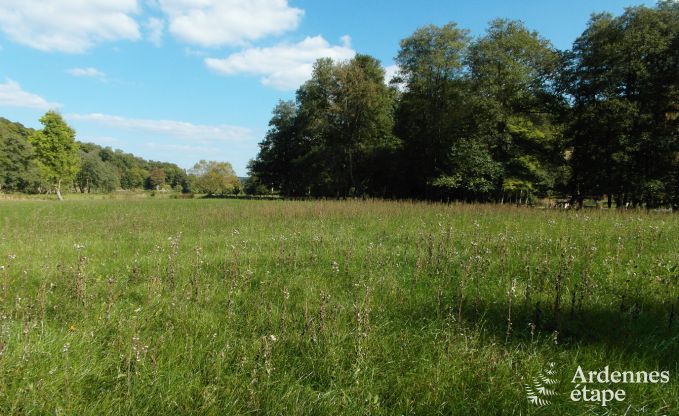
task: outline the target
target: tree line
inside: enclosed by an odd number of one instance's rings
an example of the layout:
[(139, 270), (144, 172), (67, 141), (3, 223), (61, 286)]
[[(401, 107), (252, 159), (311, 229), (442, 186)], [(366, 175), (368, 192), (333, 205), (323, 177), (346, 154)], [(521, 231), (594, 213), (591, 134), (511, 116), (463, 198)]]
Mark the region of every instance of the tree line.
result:
[(106, 193), (121, 189), (126, 190), (172, 190), (185, 193), (193, 192), (214, 195), (241, 192), (242, 186), (230, 164), (226, 162), (200, 161), (189, 172), (172, 163), (147, 160), (121, 150), (76, 141), (76, 133), (57, 112), (48, 111), (40, 120), (44, 128), (40, 130), (34, 130), (0, 117), (0, 192), (46, 193), (54, 192), (61, 199), (62, 190), (84, 193), (96, 192)]
[(454, 23), (424, 26), (402, 41), (396, 60), (399, 70), (387, 86), (384, 69), (375, 58), (360, 54), (345, 63), (322, 58), (315, 63), (312, 77), (298, 89), (294, 100), (280, 102), (275, 108), (257, 157), (249, 163), (252, 190), (298, 197), (377, 197), (446, 200), (527, 202), (544, 197), (566, 197), (581, 205), (585, 199), (603, 200), (609, 207), (679, 205), (679, 3), (663, 0), (654, 7), (630, 7), (620, 17), (607, 13), (594, 14), (570, 50), (558, 50), (547, 40), (518, 21), (499, 19), (491, 22), (484, 35), (475, 38)]

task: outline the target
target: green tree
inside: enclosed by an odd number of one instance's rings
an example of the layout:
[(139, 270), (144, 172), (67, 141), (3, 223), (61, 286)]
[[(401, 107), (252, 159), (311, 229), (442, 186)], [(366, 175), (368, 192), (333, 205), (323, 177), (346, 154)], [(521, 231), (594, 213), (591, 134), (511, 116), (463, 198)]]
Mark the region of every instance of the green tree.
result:
[(259, 155), (249, 164), (250, 174), (262, 184), (277, 189), (285, 195), (307, 195), (344, 197), (379, 192), (386, 180), (378, 176), (388, 168), (386, 156), (399, 144), (392, 134), (394, 101), (395, 92), (384, 84), (384, 71), (377, 60), (365, 55), (358, 55), (350, 61), (335, 63), (329, 59), (320, 59), (315, 63), (312, 78), (298, 89), (295, 102), (280, 102), (274, 110), (267, 135), (260, 145)]
[(150, 189), (159, 190), (166, 182), (166, 174), (163, 169), (159, 167), (154, 167), (150, 172), (148, 179), (148, 186)]
[(560, 61), (560, 57), (550, 43), (517, 21), (499, 19), (491, 22), (485, 35), (474, 42), (469, 49), (467, 60), (469, 67), (474, 126), (470, 134), (478, 140), (486, 144), (494, 159), (501, 167), (495, 188), (500, 195), (499, 200), (536, 193), (545, 195), (554, 185), (559, 166), (564, 164), (562, 127), (559, 118), (565, 108), (565, 104), (555, 88)]
[(679, 80), (677, 66), (677, 48), (679, 44), (679, 3), (666, 1), (654, 8), (642, 7), (627, 8), (623, 15), (615, 17), (610, 14), (594, 15), (587, 28), (574, 44), (569, 65), (565, 71), (568, 91), (574, 104), (570, 119), (569, 135), (573, 149), (572, 165), (573, 175), (571, 184), (573, 192), (579, 199), (591, 195), (607, 195), (609, 207), (614, 199), (618, 207), (643, 203), (650, 207), (670, 200), (675, 188), (671, 185), (676, 153), (679, 149), (679, 118), (675, 116), (679, 99)]
[(122, 169), (121, 184), (122, 189), (138, 189), (143, 188), (145, 180), (149, 175), (148, 171), (136, 166), (133, 167)]
[(447, 184), (454, 183), (445, 179), (455, 174), (450, 158), (453, 146), (463, 136), (471, 116), (467, 102), (466, 70), (464, 61), (470, 41), (469, 32), (452, 22), (440, 27), (432, 25), (419, 28), (409, 37), (400, 42), (400, 49), (396, 58), (405, 90), (399, 100), (395, 130), (397, 135), (403, 142), (403, 151), (401, 161), (403, 175), (399, 179), (402, 185), (401, 195), (432, 198)]
[(190, 173), (193, 177), (192, 186), (194, 191), (200, 193), (204, 193), (208, 195), (222, 195), (233, 192), (238, 188), (239, 190), (241, 185), (230, 163), (226, 162), (208, 161), (202, 160), (195, 164)]
[(81, 152), (81, 168), (75, 178), (76, 187), (83, 193), (85, 192), (90, 193), (93, 189), (97, 191), (108, 193), (114, 191), (120, 187), (120, 181), (116, 169), (110, 163), (101, 161), (98, 152), (94, 151), (87, 153)]
[[(296, 167), (296, 160), (304, 155), (305, 151), (297, 131), (297, 107), (294, 101), (280, 101), (274, 109), (272, 117), (269, 123), (269, 129), (264, 139), (259, 145), (260, 149), (256, 159), (252, 160), (248, 166), (250, 175), (257, 179), (253, 181), (269, 189), (274, 188), (287, 195), (303, 195), (305, 191), (298, 180), (299, 171)], [(249, 188), (253, 190), (258, 187), (254, 185)]]
[(331, 147), (336, 148), (341, 160), (337, 175), (345, 178), (345, 189), (340, 191), (344, 195), (356, 195), (361, 196), (366, 193), (377, 194), (379, 189), (383, 185), (376, 175), (387, 166), (382, 165), (384, 154), (394, 151), (400, 145), (393, 135), (395, 93), (385, 85), (385, 72), (378, 60), (366, 55), (358, 55), (349, 61), (335, 66), (336, 90), (330, 108), (329, 138)]
[(34, 151), (29, 139), (33, 133), (33, 129), (29, 129), (18, 123), (13, 123), (0, 117), (0, 190), (18, 192), (36, 192), (41, 185), (41, 181), (38, 168), (34, 158)]
[(69, 183), (75, 176), (79, 169), (80, 160), (78, 150), (78, 146), (75, 140), (75, 132), (63, 119), (59, 113), (49, 110), (40, 120), (44, 128), (31, 136), (31, 141), (35, 150), (35, 154), (41, 174), (54, 189), (59, 199), (63, 200), (61, 189), (63, 183)]

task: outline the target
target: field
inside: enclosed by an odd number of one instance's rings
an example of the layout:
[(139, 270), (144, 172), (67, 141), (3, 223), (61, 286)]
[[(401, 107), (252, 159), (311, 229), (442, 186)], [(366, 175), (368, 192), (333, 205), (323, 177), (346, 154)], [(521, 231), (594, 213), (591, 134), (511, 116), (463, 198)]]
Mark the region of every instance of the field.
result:
[[(365, 201), (249, 201), (148, 199), (135, 201), (0, 201), (0, 414), (115, 415), (235, 415), (239, 414), (324, 415), (676, 414), (679, 407), (679, 216), (644, 212), (556, 211), (510, 207)], [(577, 367), (590, 370), (670, 371), (669, 383), (619, 384), (626, 392), (625, 400), (606, 404), (569, 400)], [(550, 366), (553, 362), (556, 396), (546, 396), (542, 407), (529, 403), (526, 385)]]

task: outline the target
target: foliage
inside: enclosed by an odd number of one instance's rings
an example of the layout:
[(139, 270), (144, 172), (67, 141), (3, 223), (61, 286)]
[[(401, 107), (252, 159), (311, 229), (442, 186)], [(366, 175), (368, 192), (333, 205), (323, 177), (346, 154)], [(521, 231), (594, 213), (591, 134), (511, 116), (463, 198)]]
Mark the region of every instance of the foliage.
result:
[(240, 193), (241, 184), (230, 163), (226, 162), (208, 161), (202, 160), (195, 164), (190, 173), (192, 177), (191, 190), (197, 193), (203, 193), (209, 195), (223, 195), (231, 193)]
[(14, 192), (21, 191), (34, 192), (45, 186), (42, 182), (34, 156), (34, 151), (29, 139), (34, 132), (18, 123), (13, 123), (3, 118), (0, 118), (0, 190)]
[(149, 189), (159, 190), (164, 184), (165, 186), (167, 176), (164, 170), (159, 167), (154, 167), (151, 171), (147, 180)]
[(120, 179), (114, 166), (110, 163), (102, 161), (96, 151), (88, 153), (81, 152), (81, 165), (80, 170), (75, 178), (76, 187), (83, 193), (85, 192), (89, 193), (93, 190), (108, 193), (116, 190), (120, 188)]
[(39, 120), (44, 127), (42, 130), (34, 132), (30, 139), (35, 151), (36, 160), (42, 177), (53, 186), (59, 198), (62, 199), (61, 192), (61, 184), (72, 180), (79, 170), (80, 162), (77, 144), (75, 140), (75, 131), (65, 122), (60, 114), (54, 111), (49, 111)]
[(296, 102), (280, 102), (274, 110), (269, 132), (260, 146), (260, 152), (256, 160), (249, 163), (250, 173), (261, 183), (275, 188), (287, 195), (300, 196), (307, 194), (343, 197), (377, 193), (386, 186), (381, 175), (386, 155), (398, 145), (392, 133), (394, 92), (384, 84), (384, 71), (374, 58), (362, 54), (347, 62), (334, 63), (328, 59), (322, 59), (315, 63), (313, 77), (297, 90)]
[(569, 196), (582, 205), (583, 199), (608, 197), (609, 204), (654, 207), (673, 204), (679, 199), (676, 183), (679, 146), (679, 3), (663, 0), (655, 7), (632, 7), (617, 17), (607, 13), (595, 15), (570, 51), (558, 51), (548, 41), (518, 21), (499, 19), (491, 21), (485, 34), (475, 39), (455, 24), (423, 26), (401, 41), (396, 61), (400, 70), (390, 90), (381, 83), (382, 72), (374, 59), (361, 55), (348, 62), (317, 61), (312, 79), (298, 89), (296, 102), (280, 103), (274, 111), (270, 129), (249, 169), (257, 181), (287, 196), (383, 196), (432, 199), (490, 201), (527, 201), (553, 195)]
[(671, 185), (675, 156), (679, 150), (679, 119), (674, 116), (679, 98), (679, 80), (677, 66), (679, 39), (679, 3), (668, 1), (658, 3), (657, 8), (631, 7), (618, 17), (606, 13), (594, 15), (585, 31), (575, 43), (566, 70), (566, 88), (573, 102), (569, 126), (570, 143), (573, 149), (571, 191), (580, 198), (590, 195), (607, 194), (609, 207), (614, 199), (617, 206), (644, 203), (651, 207), (670, 201), (679, 190)]
[[(57, 113), (48, 112), (42, 120), (49, 123), (49, 128), (37, 132), (20, 124), (0, 118), (0, 192), (44, 193), (53, 190), (55, 177), (47, 167), (56, 162), (56, 154), (62, 154), (70, 164), (68, 175), (61, 177), (61, 186), (83, 192), (99, 192), (106, 193), (121, 189), (127, 190), (140, 189), (154, 189), (155, 185), (168, 186), (182, 192), (189, 192), (189, 181), (185, 170), (172, 163), (149, 161), (125, 152), (94, 144), (74, 141), (75, 132), (66, 125)], [(40, 140), (43, 157), (50, 159), (47, 164), (41, 164), (35, 147), (30, 140)], [(63, 133), (64, 141), (60, 142), (53, 137)], [(73, 175), (73, 166), (81, 167), (77, 174)], [(47, 140), (44, 136), (44, 132), (49, 132), (51, 138)], [(154, 178), (150, 180), (151, 172), (154, 172)], [(66, 163), (65, 159), (58, 163)]]

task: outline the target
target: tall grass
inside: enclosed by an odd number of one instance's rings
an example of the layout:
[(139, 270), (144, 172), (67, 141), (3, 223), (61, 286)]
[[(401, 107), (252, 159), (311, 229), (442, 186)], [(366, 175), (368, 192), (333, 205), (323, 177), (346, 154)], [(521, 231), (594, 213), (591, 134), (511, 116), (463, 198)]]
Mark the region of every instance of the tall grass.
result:
[[(671, 414), (679, 408), (678, 366), (679, 350), (679, 217), (642, 212), (555, 212), (509, 207), (388, 202), (168, 200), (104, 201), (8, 201), (0, 203), (0, 414), (163, 414), (229, 415), (242, 414), (431, 415), (442, 414), (638, 414)], [(671, 370), (672, 382), (661, 385), (626, 385), (627, 400), (604, 407), (567, 401), (569, 381), (578, 364), (587, 369)], [(556, 362), (564, 389), (553, 405), (536, 408), (527, 401), (524, 384), (549, 362)]]

